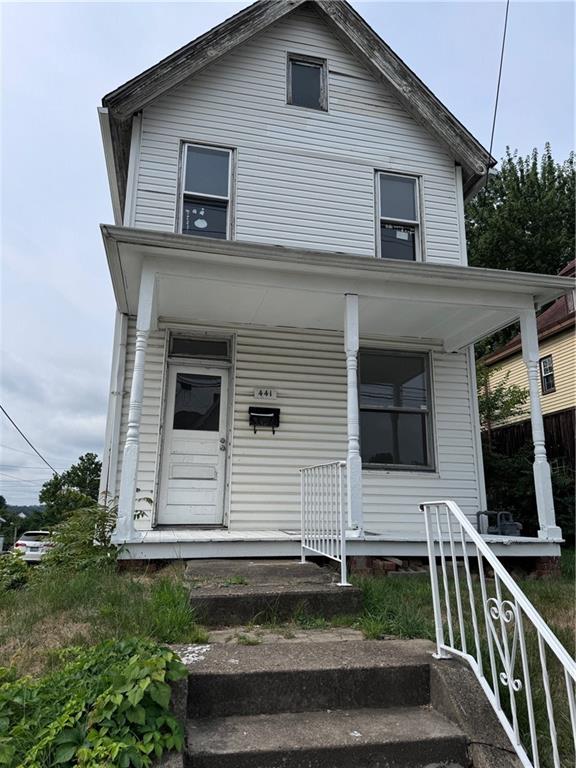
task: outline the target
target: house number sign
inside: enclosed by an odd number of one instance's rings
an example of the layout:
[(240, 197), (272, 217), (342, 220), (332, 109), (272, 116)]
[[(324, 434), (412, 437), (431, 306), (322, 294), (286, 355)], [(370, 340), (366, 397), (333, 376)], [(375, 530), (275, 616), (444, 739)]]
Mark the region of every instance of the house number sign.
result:
[(253, 394), (254, 400), (276, 400), (277, 396), (277, 392), (274, 388), (260, 386), (255, 388)]

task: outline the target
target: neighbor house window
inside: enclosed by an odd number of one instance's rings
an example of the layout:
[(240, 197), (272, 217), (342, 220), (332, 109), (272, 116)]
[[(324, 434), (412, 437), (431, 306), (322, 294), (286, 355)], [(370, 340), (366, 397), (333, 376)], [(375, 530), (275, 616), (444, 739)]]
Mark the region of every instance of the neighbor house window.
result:
[(360, 439), (362, 464), (404, 469), (433, 469), (433, 456), (431, 434), (431, 407), (429, 359), (426, 354), (410, 354), (366, 349), (360, 351), (359, 372)]
[(548, 355), (540, 360), (540, 373), (542, 394), (550, 393), (555, 391), (555, 386), (553, 362), (552, 355)]
[(224, 239), (229, 238), (230, 218), (230, 187), (232, 150), (187, 144), (184, 149), (182, 192), (181, 229), (182, 234)]
[(327, 111), (327, 64), (326, 60), (290, 54), (288, 58), (287, 87), (287, 104), (319, 110)]
[(421, 258), (420, 253), (420, 224), (418, 190), (418, 180), (414, 177), (378, 172), (376, 176), (377, 188), (379, 254), (380, 258), (414, 261)]

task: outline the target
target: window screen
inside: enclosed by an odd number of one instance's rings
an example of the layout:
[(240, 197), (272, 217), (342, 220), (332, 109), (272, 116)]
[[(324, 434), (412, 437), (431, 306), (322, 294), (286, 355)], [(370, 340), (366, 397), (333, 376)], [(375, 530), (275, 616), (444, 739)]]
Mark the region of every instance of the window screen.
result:
[(428, 356), (424, 354), (402, 354), (378, 350), (360, 350), (359, 380), (360, 429), (362, 462), (366, 464), (383, 465), (391, 467), (429, 469), (432, 465), (432, 454), (430, 442), (431, 423)]
[(183, 234), (224, 239), (228, 237), (229, 221), (231, 150), (191, 145), (186, 145), (185, 150), (181, 224), (181, 230)]

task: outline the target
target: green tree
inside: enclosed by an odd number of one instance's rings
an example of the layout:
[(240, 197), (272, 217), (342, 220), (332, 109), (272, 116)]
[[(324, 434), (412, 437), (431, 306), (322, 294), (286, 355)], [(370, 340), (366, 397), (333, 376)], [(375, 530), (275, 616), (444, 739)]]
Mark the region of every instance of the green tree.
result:
[(4, 496), (0, 495), (0, 514), (7, 508), (7, 504), (6, 500)]
[(529, 397), (528, 389), (508, 383), (510, 373), (505, 376), (504, 380), (497, 384), (491, 383), (491, 376), (498, 369), (490, 368), (481, 362), (478, 362), (476, 367), (478, 390), (478, 403), (481, 428), (485, 433), (486, 441), (491, 448), (491, 430), (495, 427), (499, 426), (511, 418), (524, 415)]
[(466, 225), (469, 261), (472, 266), (550, 274), (556, 274), (575, 256), (575, 238), (574, 221), (575, 197), (574, 152), (562, 163), (555, 162), (548, 142), (540, 159), (536, 148), (525, 159), (507, 149), (506, 156), (502, 159), (499, 171), (466, 207)]
[(101, 470), (101, 463), (95, 453), (87, 453), (79, 458), (78, 462), (61, 474), (56, 474), (42, 486), (39, 497), (40, 502), (45, 505), (44, 518), (44, 525), (51, 526), (58, 523), (64, 519), (68, 513), (79, 508), (93, 506), (98, 500), (99, 481)]

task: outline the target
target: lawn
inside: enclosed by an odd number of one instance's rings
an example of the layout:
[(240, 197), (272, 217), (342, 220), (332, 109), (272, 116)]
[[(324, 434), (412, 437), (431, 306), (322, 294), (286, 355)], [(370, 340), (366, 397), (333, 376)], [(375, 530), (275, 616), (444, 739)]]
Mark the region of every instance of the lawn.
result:
[(0, 666), (13, 667), (20, 673), (38, 675), (49, 669), (56, 663), (57, 651), (65, 646), (87, 646), (106, 641), (139, 637), (162, 643), (182, 643), (205, 642), (207, 635), (196, 623), (194, 615), (188, 603), (188, 592), (182, 580), (182, 568), (173, 565), (156, 574), (140, 574), (120, 573), (111, 565), (72, 573), (52, 571), (49, 578), (35, 578), (25, 587), (0, 593)]

